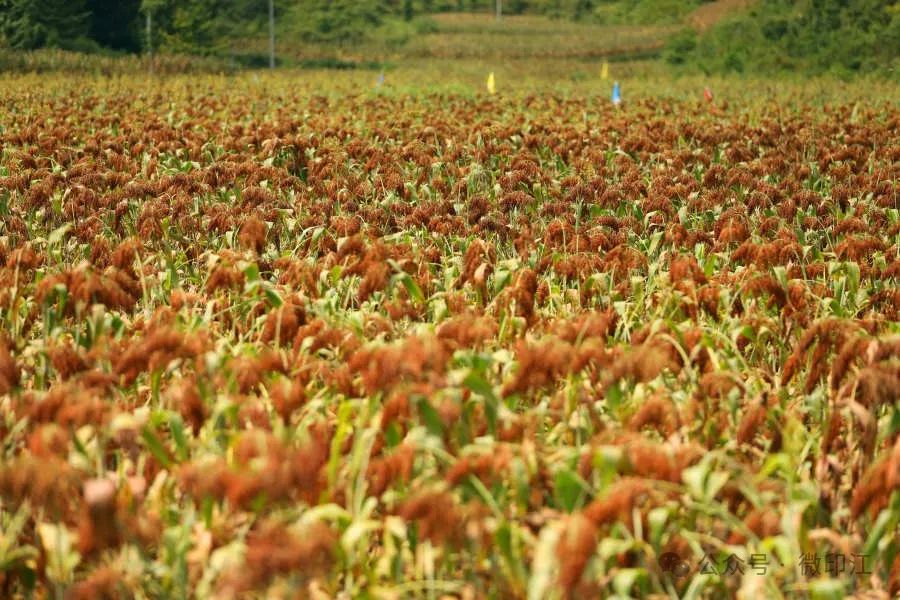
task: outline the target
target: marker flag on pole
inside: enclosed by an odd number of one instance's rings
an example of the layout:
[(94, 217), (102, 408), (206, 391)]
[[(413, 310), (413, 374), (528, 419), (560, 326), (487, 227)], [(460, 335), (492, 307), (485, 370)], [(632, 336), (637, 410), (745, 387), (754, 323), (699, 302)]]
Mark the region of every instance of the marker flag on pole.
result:
[(495, 77), (492, 71), (488, 76), (486, 85), (489, 93), (493, 95), (495, 92)]
[(712, 102), (713, 100), (713, 95), (709, 87), (705, 87), (704, 90), (704, 99), (708, 102)]
[(381, 72), (378, 77), (376, 81), (376, 87), (380, 87), (384, 84), (385, 80), (385, 77), (384, 72)]
[(611, 98), (612, 103), (617, 106), (621, 103), (622, 99), (621, 96), (620, 85), (618, 81), (614, 82)]
[(601, 70), (600, 74), (601, 80), (605, 80), (608, 78), (609, 72), (609, 67), (608, 62), (604, 60), (601, 66)]

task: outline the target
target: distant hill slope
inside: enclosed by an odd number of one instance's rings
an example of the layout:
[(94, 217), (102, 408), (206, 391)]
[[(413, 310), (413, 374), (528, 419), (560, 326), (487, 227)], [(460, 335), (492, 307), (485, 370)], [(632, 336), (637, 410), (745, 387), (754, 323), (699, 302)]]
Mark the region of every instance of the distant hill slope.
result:
[(674, 35), (665, 53), (670, 62), (699, 68), (708, 72), (721, 71), (754, 72), (794, 71), (808, 74), (828, 72), (847, 74), (858, 72), (880, 72), (894, 76), (900, 63), (900, 3), (889, 0), (757, 0), (720, 0), (695, 10), (687, 21), (694, 27)]
[[(451, 12), (431, 15), (414, 20), (401, 37), (389, 29), (399, 24), (386, 24), (383, 30), (376, 31), (366, 40), (353, 44), (333, 45), (304, 43), (300, 36), (287, 33), (278, 38), (277, 47), (282, 58), (301, 60), (313, 57), (333, 56), (346, 61), (401, 61), (415, 59), (561, 59), (586, 60), (604, 58), (625, 60), (652, 57), (660, 53), (669, 37), (679, 29), (679, 25), (605, 25), (561, 19), (540, 15), (505, 15), (499, 23), (491, 14)], [(241, 53), (265, 53), (268, 40), (257, 38), (242, 44)]]
[(688, 16), (687, 20), (693, 27), (699, 31), (704, 31), (711, 27), (723, 19), (746, 9), (753, 4), (753, 0), (717, 0), (717, 1), (702, 5), (698, 7)]
[(676, 29), (671, 26), (647, 26), (625, 25), (606, 26), (555, 19), (536, 15), (506, 16), (500, 22), (480, 14), (449, 13), (432, 16), (431, 20), (435, 23), (435, 31), (414, 37), (399, 53), (408, 57), (465, 58), (491, 57), (499, 58), (584, 58), (646, 55), (661, 50), (668, 36)]

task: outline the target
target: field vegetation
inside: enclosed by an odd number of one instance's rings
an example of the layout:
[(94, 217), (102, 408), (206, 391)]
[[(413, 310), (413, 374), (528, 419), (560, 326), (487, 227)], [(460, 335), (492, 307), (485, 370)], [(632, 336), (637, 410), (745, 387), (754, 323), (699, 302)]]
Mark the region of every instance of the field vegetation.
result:
[[(498, 94), (484, 93), (482, 63), (424, 63), (392, 71), (377, 89), (372, 72), (294, 72), (165, 78), (5, 75), (0, 88), (0, 596), (59, 598), (764, 598), (887, 598), (900, 594), (900, 229), (897, 88), (891, 81), (845, 91), (831, 79), (773, 84), (753, 80), (649, 77), (640, 65), (613, 65), (626, 95), (621, 108), (608, 103), (608, 81), (564, 76), (574, 65), (552, 60), (539, 69), (512, 62), (497, 71)], [(703, 84), (714, 87), (713, 101), (702, 100)]]
[[(731, 598), (883, 599), (900, 597), (900, 93), (894, 73), (900, 51), (897, 5), (883, 0), (691, 0), (505, 0), (502, 21), (487, 0), (277, 0), (277, 70), (268, 71), (266, 3), (246, 0), (0, 0), (0, 598), (311, 598), (432, 599)], [(622, 105), (609, 102), (613, 81), (621, 85)]]

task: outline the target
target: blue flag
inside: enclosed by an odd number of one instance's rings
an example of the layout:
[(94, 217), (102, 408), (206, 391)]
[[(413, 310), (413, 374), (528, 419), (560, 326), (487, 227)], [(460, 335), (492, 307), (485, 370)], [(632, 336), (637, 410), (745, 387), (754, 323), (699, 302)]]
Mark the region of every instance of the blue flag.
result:
[(380, 87), (384, 84), (385, 78), (384, 72), (381, 72), (378, 77), (376, 83), (376, 87)]
[(620, 85), (618, 81), (615, 81), (613, 87), (611, 100), (614, 105), (619, 105), (621, 102), (621, 96)]

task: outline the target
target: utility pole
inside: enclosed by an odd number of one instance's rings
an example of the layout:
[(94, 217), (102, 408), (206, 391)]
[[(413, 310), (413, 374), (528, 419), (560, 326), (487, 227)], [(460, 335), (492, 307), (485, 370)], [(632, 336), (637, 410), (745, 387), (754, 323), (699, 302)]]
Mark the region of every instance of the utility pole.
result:
[(153, 58), (153, 40), (152, 36), (153, 20), (152, 16), (154, 11), (160, 7), (161, 0), (142, 0), (140, 4), (140, 10), (144, 11), (145, 17), (146, 41), (146, 48), (148, 64), (148, 72), (152, 75), (154, 71)]
[(269, 0), (269, 63), (270, 69), (275, 69), (275, 31), (274, 8), (274, 0)]
[(146, 27), (147, 45), (149, 72), (153, 74), (153, 62), (152, 39), (152, 11), (148, 8), (146, 11)]
[(502, 19), (502, 0), (496, 0), (496, 20), (499, 21)]

